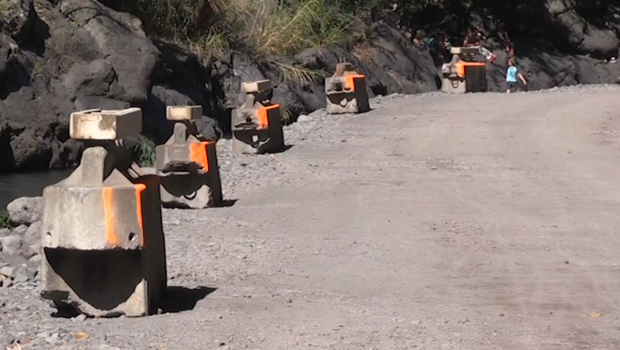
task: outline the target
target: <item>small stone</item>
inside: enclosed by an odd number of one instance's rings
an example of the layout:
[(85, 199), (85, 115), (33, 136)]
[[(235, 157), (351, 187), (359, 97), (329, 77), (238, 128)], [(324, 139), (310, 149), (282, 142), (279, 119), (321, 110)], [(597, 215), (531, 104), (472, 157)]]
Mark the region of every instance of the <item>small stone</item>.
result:
[(27, 264), (23, 264), (17, 268), (16, 271), (16, 276), (20, 274), (25, 275), (28, 279), (32, 279), (36, 276), (37, 272), (37, 270), (35, 269), (31, 269), (27, 267)]
[(14, 278), (15, 276), (15, 268), (14, 268), (10, 266), (6, 266), (1, 268), (0, 269), (0, 275), (10, 278)]
[(8, 204), (6, 208), (9, 213), (10, 219), (13, 224), (18, 225), (24, 224), (29, 225), (40, 220), (43, 206), (43, 202), (42, 197), (22, 197), (15, 200)]
[(11, 234), (10, 236), (0, 237), (0, 245), (2, 246), (2, 250), (5, 254), (13, 256), (19, 255), (22, 251), (23, 245), (22, 236), (18, 235)]
[(17, 273), (16, 276), (13, 281), (15, 284), (19, 283), (23, 283), (28, 281), (29, 279), (29, 277), (24, 274), (20, 273)]
[(86, 320), (87, 318), (88, 317), (84, 314), (81, 314), (76, 317), (73, 319), (77, 322), (82, 322)]
[(11, 230), (7, 228), (1, 228), (0, 231), (0, 237), (4, 237), (9, 235), (11, 234)]
[(13, 284), (13, 283), (12, 279), (8, 278), (0, 278), (0, 287), (5, 288), (11, 287)]
[(36, 254), (29, 259), (27, 263), (28, 268), (32, 270), (38, 271), (38, 270), (41, 265), (42, 257), (40, 254)]
[(13, 229), (12, 232), (13, 235), (17, 235), (24, 236), (29, 229), (30, 228), (26, 225), (23, 224)]
[(13, 344), (15, 340), (15, 338), (9, 334), (2, 334), (4, 335), (0, 335), (0, 345), (5, 346), (7, 346)]
[(42, 345), (45, 343), (45, 339), (41, 338), (36, 338), (32, 340), (28, 343), (28, 348), (33, 349), (31, 348), (36, 348), (37, 346)]
[(89, 333), (85, 332), (79, 332), (75, 334), (74, 338), (77, 340), (84, 340), (89, 338), (90, 337)]
[(41, 228), (42, 224), (41, 221), (37, 221), (29, 226), (24, 234), (23, 238), (25, 242), (27, 245), (31, 245), (41, 240)]
[(309, 116), (305, 115), (301, 115), (297, 118), (297, 122), (301, 123), (306, 122), (308, 122), (312, 120), (313, 119)]
[(39, 241), (30, 246), (25, 245), (22, 250), (22, 254), (24, 258), (29, 259), (34, 256), (40, 254), (41, 250), (40, 241)]

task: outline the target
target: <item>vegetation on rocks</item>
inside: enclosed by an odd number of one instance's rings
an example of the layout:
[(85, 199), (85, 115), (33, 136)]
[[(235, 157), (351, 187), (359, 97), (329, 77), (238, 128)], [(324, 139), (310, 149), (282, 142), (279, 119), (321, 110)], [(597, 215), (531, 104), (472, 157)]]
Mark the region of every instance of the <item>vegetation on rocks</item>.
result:
[(146, 139), (144, 141), (138, 144), (133, 152), (138, 154), (138, 164), (142, 167), (155, 167), (155, 149), (156, 145), (150, 140)]
[(4, 228), (8, 228), (12, 227), (10, 218), (9, 214), (7, 210), (0, 210), (0, 229)]
[(108, 4), (120, 10), (132, 13), (142, 20), (147, 32), (164, 39), (177, 41), (214, 54), (221, 53), (231, 49), (239, 50), (262, 58), (271, 55), (280, 55), (293, 54), (304, 48), (350, 44), (353, 39), (351, 32), (359, 18), (360, 11), (351, 11), (346, 1), (314, 0), (267, 0), (263, 1), (247, 0), (164, 0), (157, 1), (139, 0), (130, 2), (118, 0), (108, 0)]

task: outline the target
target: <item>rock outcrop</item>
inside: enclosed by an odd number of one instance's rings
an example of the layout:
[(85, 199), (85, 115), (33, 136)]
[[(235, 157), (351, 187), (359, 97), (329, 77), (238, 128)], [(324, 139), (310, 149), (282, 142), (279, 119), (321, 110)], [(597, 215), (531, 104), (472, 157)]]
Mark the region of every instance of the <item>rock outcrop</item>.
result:
[[(331, 75), (341, 58), (351, 62), (367, 77), (371, 96), (398, 93), (410, 94), (437, 90), (439, 86), (438, 70), (426, 48), (414, 45), (401, 29), (404, 22), (395, 12), (383, 12), (376, 15), (370, 28), (374, 34), (351, 50), (339, 48), (307, 49), (292, 57), (275, 57), (276, 66), (260, 64), (243, 53), (234, 52), (220, 59), (199, 57), (183, 48), (155, 40), (143, 31), (141, 22), (131, 15), (115, 11), (94, 0), (2, 0), (6, 8), (0, 15), (0, 172), (35, 170), (66, 167), (77, 164), (83, 145), (70, 139), (68, 133), (68, 114), (79, 109), (142, 107), (144, 112), (144, 135), (159, 144), (170, 136), (172, 126), (165, 118), (165, 106), (175, 104), (202, 105), (206, 115), (199, 123), (202, 134), (213, 140), (230, 131), (230, 110), (239, 104), (241, 82), (268, 79), (275, 82), (273, 101), (284, 106), (284, 116), (292, 121), (299, 115), (325, 106), (323, 80), (300, 82), (287, 81), (276, 65), (299, 65)], [(611, 30), (591, 24), (588, 20), (593, 15), (583, 16), (585, 5), (575, 0), (529, 0), (515, 8), (513, 2), (479, 1), (475, 13), (491, 12), (511, 32), (517, 49), (518, 65), (530, 82), (529, 90), (584, 83), (616, 83), (620, 74), (620, 64), (609, 64), (604, 60), (618, 55), (618, 37)], [(490, 91), (503, 91), (506, 56), (500, 41), (489, 40), (488, 46), (498, 54), (498, 59), (489, 67), (488, 75)], [(427, 27), (438, 26), (429, 16)], [(129, 140), (130, 147), (141, 140)]]

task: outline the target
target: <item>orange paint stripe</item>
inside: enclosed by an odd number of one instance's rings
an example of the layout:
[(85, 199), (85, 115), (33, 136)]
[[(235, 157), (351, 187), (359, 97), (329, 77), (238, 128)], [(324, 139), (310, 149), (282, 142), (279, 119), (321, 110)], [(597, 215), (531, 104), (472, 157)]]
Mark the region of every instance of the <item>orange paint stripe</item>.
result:
[(107, 242), (114, 247), (118, 245), (118, 238), (115, 232), (114, 223), (114, 216), (113, 193), (113, 188), (109, 187), (104, 187), (102, 192), (104, 208), (105, 229)]
[(257, 116), (259, 120), (258, 127), (260, 129), (269, 127), (269, 110), (275, 109), (280, 107), (279, 103), (273, 105), (262, 107), (260, 107), (256, 113)]
[(190, 143), (190, 160), (197, 163), (201, 165), (205, 172), (209, 172), (209, 165), (207, 153), (207, 148), (208, 142), (202, 142), (200, 143)]
[(142, 245), (144, 248), (145, 244), (145, 233), (143, 221), (142, 198), (142, 192), (146, 189), (146, 185), (142, 184), (137, 184), (136, 186), (135, 184), (136, 196), (137, 218), (139, 224), (141, 229), (142, 237)]
[(486, 64), (481, 62), (470, 62), (460, 61), (456, 63), (455, 62), (455, 66), (457, 71), (457, 75), (462, 78), (464, 78), (466, 74), (465, 75), (465, 70), (467, 66), (486, 66)]
[(345, 86), (352, 91), (355, 91), (355, 86), (354, 79), (357, 78), (365, 78), (365, 75), (345, 75), (344, 78), (345, 82)]

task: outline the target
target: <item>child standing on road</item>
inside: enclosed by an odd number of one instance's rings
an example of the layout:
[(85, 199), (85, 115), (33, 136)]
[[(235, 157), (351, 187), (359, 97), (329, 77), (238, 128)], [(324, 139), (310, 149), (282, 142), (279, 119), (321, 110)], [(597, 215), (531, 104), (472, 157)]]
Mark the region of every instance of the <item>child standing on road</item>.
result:
[(521, 73), (519, 73), (516, 67), (514, 58), (511, 58), (508, 63), (509, 67), (506, 74), (507, 89), (507, 93), (511, 93), (514, 90), (519, 91), (518, 78), (522, 81), (524, 85), (527, 85), (527, 81)]

